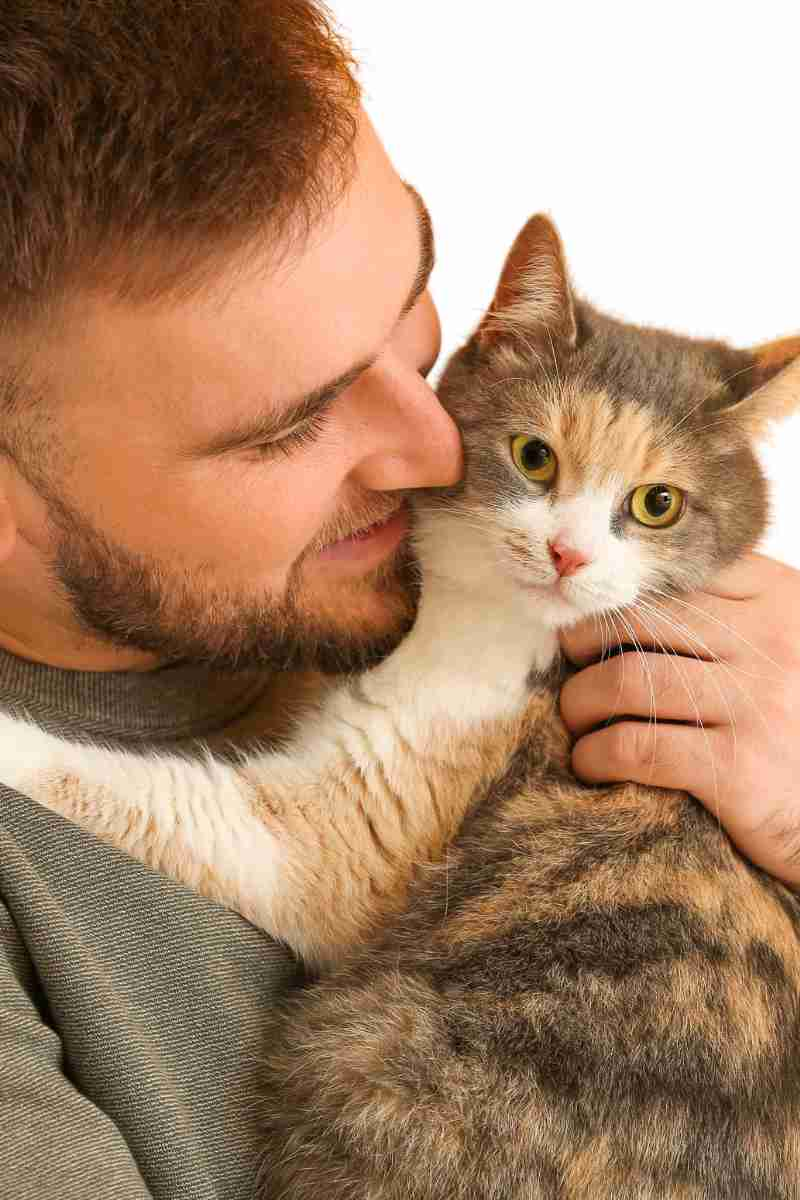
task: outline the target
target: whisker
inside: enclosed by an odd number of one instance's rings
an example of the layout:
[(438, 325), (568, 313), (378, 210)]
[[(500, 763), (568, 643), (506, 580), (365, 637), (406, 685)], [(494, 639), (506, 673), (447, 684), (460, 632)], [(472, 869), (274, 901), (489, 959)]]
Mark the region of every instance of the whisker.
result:
[(609, 648), (609, 644), (607, 640), (610, 630), (609, 622), (604, 612), (597, 613), (595, 618), (597, 622), (601, 627), (601, 661), (605, 660)]
[[(712, 747), (694, 695), (678, 661), (681, 656), (667, 649), (654, 628), (642, 617), (642, 622), (658, 648), (671, 659), (673, 668), (677, 671), (695, 710), (698, 727), (702, 730), (708, 751), (714, 780), (715, 815), (720, 822), (719, 786), (717, 769)], [(636, 607), (643, 606), (648, 613), (665, 624), (687, 642), (690, 653), (700, 662), (704, 661), (693, 647), (692, 640), (700, 642), (692, 633), (669, 614), (661, 610), (655, 603), (639, 600)], [(731, 668), (707, 647), (703, 646), (713, 663), (731, 676), (732, 680), (747, 701), (752, 705), (767, 729), (766, 720), (750, 694), (736, 678), (731, 675)], [(712, 680), (727, 711), (734, 740), (734, 763), (738, 757), (738, 738), (735, 715), (728, 700), (716, 677), (712, 675)], [(641, 645), (636, 640), (632, 630), (619, 608), (605, 610), (607, 614), (618, 616), (637, 646), (637, 651), (641, 651)], [(584, 584), (584, 591), (599, 597), (598, 590)], [(652, 691), (652, 676), (648, 680)]]
[[(751, 706), (762, 725), (767, 735), (768, 742), (772, 742), (774, 734), (761, 709), (745, 687), (735, 676), (734, 669), (695, 637), (697, 644), (709, 655), (709, 659), (699, 661), (709, 661), (718, 667), (728, 675), (732, 684), (739, 690), (740, 694)], [(656, 610), (656, 614), (668, 627), (672, 627), (678, 635), (691, 643), (692, 635), (690, 630), (671, 618), (665, 613)], [(727, 699), (721, 691), (720, 693), (727, 707)], [(732, 718), (731, 723), (736, 738), (734, 722)]]
[(551, 351), (551, 354), (558, 384), (559, 391), (563, 402), (566, 403), (566, 396), (561, 375), (559, 369), (552, 336), (549, 329), (545, 325), (545, 331), (547, 335)]
[[(617, 632), (617, 644), (622, 662), (621, 677), (617, 695), (612, 712), (612, 717), (619, 715), (619, 709), (621, 697), (624, 689), (625, 669), (625, 660), (623, 652), (623, 644), (621, 638)], [(607, 617), (610, 631), (613, 635), (614, 629), (613, 622), (610, 617), (619, 613), (619, 609), (607, 610)]]
[[(501, 386), (517, 382), (524, 383), (532, 383), (531, 377), (523, 376), (516, 377), (505, 377), (490, 384), (484, 385), (484, 391), (490, 392)], [(529, 347), (531, 353), (535, 355), (541, 366), (543, 372), (547, 375), (544, 365), (538, 353)]]
[[(695, 697), (684, 671), (677, 665), (681, 656), (669, 653), (657, 635), (642, 618), (642, 622), (650, 635), (654, 638), (664, 656), (670, 660), (671, 665), (676, 671), (695, 711), (696, 721), (703, 735), (710, 762), (714, 784), (714, 792), (715, 814), (719, 827), (721, 828), (718, 775), (712, 746)], [(733, 727), (733, 714), (720, 688), (720, 695), (727, 707)], [(736, 736), (734, 727), (734, 762), (736, 758)], [(695, 655), (700, 662), (699, 656)]]
[[(691, 645), (691, 631), (671, 619), (666, 613), (655, 604), (644, 601), (638, 601), (637, 606), (652, 614), (656, 619), (661, 621), (680, 636), (687, 639), (689, 651), (699, 664), (706, 662)], [(727, 697), (713, 673), (711, 678), (727, 711), (734, 736), (734, 764), (736, 760), (737, 749), (736, 740), (735, 717)], [(677, 661), (682, 655), (670, 652), (658, 638), (654, 630), (647, 626), (649, 634), (655, 638), (663, 652), (677, 665)], [(725, 670), (727, 665), (710, 651), (712, 655), (711, 664)], [(732, 681), (747, 695), (736, 679)]]
[[(646, 654), (638, 640), (632, 627), (623, 614), (622, 609), (617, 609), (615, 613), (631, 637), (637, 652), (641, 657), (647, 677), (651, 695), (651, 707), (648, 725), (652, 725), (653, 738), (652, 740), (653, 748), (650, 768), (651, 778), (655, 768), (657, 737), (657, 713), (655, 695), (655, 689), (653, 684), (652, 673), (648, 664)], [(623, 657), (623, 673), (624, 671), (624, 654)]]
[[(693, 605), (676, 594), (662, 589), (649, 588), (648, 593), (662, 597), (667, 600), (677, 603), (709, 620), (730, 634), (780, 671), (783, 676), (787, 675), (787, 670), (741, 635), (725, 622), (697, 606)], [(754, 678), (758, 678), (773, 682), (779, 682), (770, 678), (770, 676), (758, 676), (731, 665), (731, 670), (737, 670)]]

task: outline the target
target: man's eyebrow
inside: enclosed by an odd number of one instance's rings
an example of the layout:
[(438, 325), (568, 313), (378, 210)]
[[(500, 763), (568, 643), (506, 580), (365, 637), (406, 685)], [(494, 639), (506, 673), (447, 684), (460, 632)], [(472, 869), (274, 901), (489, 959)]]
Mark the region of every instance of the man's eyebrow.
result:
[(272, 441), (285, 434), (294, 426), (306, 423), (324, 412), (341, 391), (348, 387), (376, 361), (372, 358), (355, 365), (335, 379), (309, 393), (289, 408), (276, 412), (266, 411), (245, 419), (240, 425), (229, 428), (214, 436), (188, 452), (191, 459), (217, 457)]
[[(274, 413), (262, 412), (254, 418), (248, 417), (237, 426), (215, 435), (188, 453), (191, 459), (217, 457), (274, 440), (297, 425), (303, 424), (322, 414), (341, 392), (354, 383), (376, 360), (374, 356), (357, 363), (334, 379), (307, 394), (289, 408)], [(435, 264), (434, 236), (430, 215), (424, 202), (414, 187), (404, 181), (404, 186), (415, 202), (420, 239), (420, 255), (418, 269), (410, 291), (398, 317), (397, 324), (412, 310), (427, 287)]]
[(420, 236), (420, 259), (417, 273), (409, 295), (401, 311), (399, 319), (402, 320), (413, 308), (427, 287), (435, 265), (435, 246), (433, 230), (430, 214), (421, 196), (411, 184), (404, 182), (404, 186), (414, 200), (417, 210), (418, 227)]

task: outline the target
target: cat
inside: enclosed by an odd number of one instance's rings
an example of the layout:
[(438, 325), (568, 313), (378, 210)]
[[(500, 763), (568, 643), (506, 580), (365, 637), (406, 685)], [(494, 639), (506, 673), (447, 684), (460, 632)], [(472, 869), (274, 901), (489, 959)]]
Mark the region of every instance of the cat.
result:
[(459, 484), (416, 499), (414, 537), (423, 577), (418, 619), (398, 649), (378, 667), (335, 685), (279, 751), (245, 754), (237, 761), (129, 754), (62, 741), (23, 721), (0, 717), (0, 777), (50, 808), (231, 907), (290, 945), (309, 967), (310, 980), (268, 1032), (264, 1098), (265, 1158), (257, 1194), (277, 1200), (626, 1200), (800, 1198), (800, 899), (739, 856), (712, 815), (686, 794), (635, 785), (584, 787), (569, 772), (571, 741), (559, 715), (558, 688), (568, 672), (557, 651), (559, 627), (638, 602), (646, 614), (666, 596), (691, 592), (758, 542), (767, 518), (767, 486), (752, 449), (769, 424), (800, 406), (800, 339), (791, 337), (750, 352), (629, 325), (603, 315), (573, 294), (558, 232), (539, 215), (516, 238), (486, 317), (444, 372), (438, 394), (463, 434), (466, 473)]

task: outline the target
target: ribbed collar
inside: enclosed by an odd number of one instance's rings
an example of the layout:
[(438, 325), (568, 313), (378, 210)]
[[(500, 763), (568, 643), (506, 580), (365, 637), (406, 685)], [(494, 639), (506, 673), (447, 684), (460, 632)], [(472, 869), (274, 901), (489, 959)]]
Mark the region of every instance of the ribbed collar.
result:
[(30, 719), (54, 733), (75, 739), (106, 740), (119, 744), (166, 742), (212, 735), (247, 712), (267, 688), (268, 677), (264, 670), (225, 674), (183, 664), (142, 672), (100, 672), (63, 669), (21, 659), (0, 648), (0, 709)]

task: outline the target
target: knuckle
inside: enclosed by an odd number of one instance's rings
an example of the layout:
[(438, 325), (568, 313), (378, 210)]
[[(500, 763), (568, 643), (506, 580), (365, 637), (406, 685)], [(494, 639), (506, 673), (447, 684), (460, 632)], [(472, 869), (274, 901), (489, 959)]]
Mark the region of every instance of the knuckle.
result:
[(609, 730), (609, 754), (613, 763), (620, 766), (640, 766), (652, 761), (655, 745), (655, 728), (649, 723), (631, 721), (617, 724)]
[(680, 668), (672, 655), (661, 654), (653, 656), (652, 670), (653, 674), (653, 683), (656, 693), (656, 699), (674, 700), (682, 696), (686, 688), (686, 683), (680, 672)]
[(656, 728), (654, 724), (638, 722), (632, 724), (630, 734), (630, 751), (633, 761), (638, 767), (647, 764), (658, 765), (658, 756), (659, 745), (657, 739)]
[(639, 693), (645, 682), (645, 673), (639, 652), (627, 651), (610, 659), (606, 665), (608, 676), (609, 691), (612, 687), (622, 700), (629, 700)]
[(780, 860), (791, 866), (800, 866), (800, 812), (788, 810), (782, 807), (772, 812), (758, 827), (757, 832), (774, 846)]
[(655, 709), (656, 715), (661, 705), (674, 703), (679, 698), (684, 686), (678, 668), (669, 655), (652, 653), (647, 655), (638, 654), (629, 679), (630, 686), (623, 689), (626, 693), (634, 688), (638, 705), (649, 711)]

